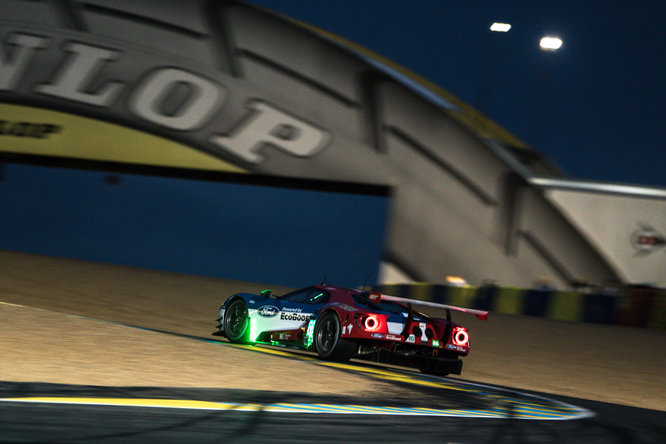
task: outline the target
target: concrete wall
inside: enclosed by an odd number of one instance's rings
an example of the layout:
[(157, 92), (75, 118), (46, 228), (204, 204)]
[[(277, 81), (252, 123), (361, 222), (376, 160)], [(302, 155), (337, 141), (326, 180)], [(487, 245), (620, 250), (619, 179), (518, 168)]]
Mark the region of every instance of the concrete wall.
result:
[(649, 284), (666, 288), (666, 198), (652, 198), (637, 196), (605, 194), (600, 192), (551, 189), (547, 193), (548, 198), (557, 205), (560, 210), (608, 260), (627, 282)]

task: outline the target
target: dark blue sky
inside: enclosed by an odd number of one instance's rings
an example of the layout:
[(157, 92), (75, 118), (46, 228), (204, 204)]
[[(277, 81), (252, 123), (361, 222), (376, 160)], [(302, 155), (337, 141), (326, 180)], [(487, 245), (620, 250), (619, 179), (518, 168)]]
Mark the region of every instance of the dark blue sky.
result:
[(19, 251), (140, 267), (296, 287), (319, 282), (326, 273), (336, 284), (352, 287), (374, 282), (383, 250), (385, 221), (389, 200), (383, 196), (272, 187), (123, 174), (116, 186), (107, 185), (104, 172), (9, 164), (6, 168), (6, 177), (0, 184), (0, 203), (11, 211), (0, 211), (0, 249)]
[[(662, 0), (587, 0), (464, 0), (338, 0), (331, 2), (304, 0), (251, 0), (250, 2), (304, 21), (344, 37), (394, 61), (449, 91), (470, 104), (486, 103), (482, 111), (527, 143), (535, 147), (574, 178), (659, 186), (666, 187), (664, 130), (666, 126), (666, 26), (666, 1)], [(538, 48), (539, 38), (546, 34), (555, 34), (565, 42), (557, 53), (545, 53)], [(487, 29), (494, 20), (513, 24), (510, 33), (488, 35)], [(492, 38), (492, 58), (484, 58), (487, 37)], [(487, 92), (478, 102), (482, 84)], [(488, 83), (483, 82), (481, 72), (487, 72)]]

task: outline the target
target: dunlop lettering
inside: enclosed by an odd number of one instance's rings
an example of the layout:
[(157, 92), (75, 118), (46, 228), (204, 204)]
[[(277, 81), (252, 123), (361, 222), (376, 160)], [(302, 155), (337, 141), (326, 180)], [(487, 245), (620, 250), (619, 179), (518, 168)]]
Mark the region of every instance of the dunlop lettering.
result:
[(224, 84), (191, 71), (171, 66), (153, 66), (133, 79), (105, 80), (104, 71), (113, 63), (127, 63), (121, 50), (74, 41), (54, 42), (48, 38), (22, 33), (9, 33), (4, 46), (0, 48), (0, 90), (15, 90), (29, 85), (19, 85), (26, 78), (31, 66), (40, 66), (35, 60), (46, 47), (49, 52), (49, 60), (53, 58), (53, 51), (64, 52), (54, 69), (44, 70), (45, 78), (31, 84), (34, 93), (71, 102), (103, 108), (117, 107), (118, 101), (124, 98), (128, 112), (142, 121), (157, 125), (167, 130), (186, 132), (203, 131), (199, 138), (210, 149), (247, 163), (260, 164), (267, 160), (266, 149), (273, 149), (294, 157), (310, 157), (321, 151), (330, 140), (329, 133), (262, 100), (252, 98), (247, 105), (249, 112), (227, 127), (235, 128), (227, 134), (214, 129), (205, 132), (206, 125), (221, 121), (220, 113), (229, 102), (229, 89)]
[(64, 98), (87, 104), (104, 107), (109, 106), (118, 95), (123, 87), (123, 83), (116, 81), (107, 83), (95, 92), (89, 92), (85, 89), (91, 84), (95, 76), (102, 68), (104, 63), (116, 60), (121, 52), (78, 43), (70, 43), (65, 46), (65, 50), (69, 53), (61, 67), (50, 83), (38, 85), (35, 90), (43, 94)]

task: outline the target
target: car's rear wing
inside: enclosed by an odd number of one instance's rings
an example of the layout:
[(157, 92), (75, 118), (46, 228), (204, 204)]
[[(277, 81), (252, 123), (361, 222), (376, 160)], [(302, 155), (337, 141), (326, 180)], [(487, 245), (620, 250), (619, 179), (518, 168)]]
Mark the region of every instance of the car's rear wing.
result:
[[(428, 307), (437, 308), (448, 310), (452, 310), (474, 315), (479, 319), (484, 321), (488, 320), (489, 311), (486, 311), (449, 305), (405, 298), (381, 294), (379, 296), (381, 300), (391, 301), (406, 304), (419, 305)], [(371, 293), (371, 298), (377, 295)]]

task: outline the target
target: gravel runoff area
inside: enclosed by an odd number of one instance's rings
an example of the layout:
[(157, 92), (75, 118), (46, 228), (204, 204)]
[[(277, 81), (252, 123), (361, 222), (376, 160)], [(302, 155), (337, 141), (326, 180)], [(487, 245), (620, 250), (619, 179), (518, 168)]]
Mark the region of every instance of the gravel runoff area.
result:
[[(208, 338), (214, 329), (217, 308), (226, 297), (240, 291), (257, 291), (269, 287), (278, 295), (287, 288), (4, 251), (0, 251), (0, 303), (1, 334), (0, 339), (0, 380), (116, 386), (211, 387), (332, 394), (353, 394), (392, 397), (410, 395), (408, 390), (363, 376), (294, 360), (95, 320), (91, 318)], [(465, 360), (462, 378), (472, 381), (666, 411), (666, 331), (563, 322), (491, 313), (488, 323), (463, 314), (454, 318), (470, 328), (473, 349)]]

